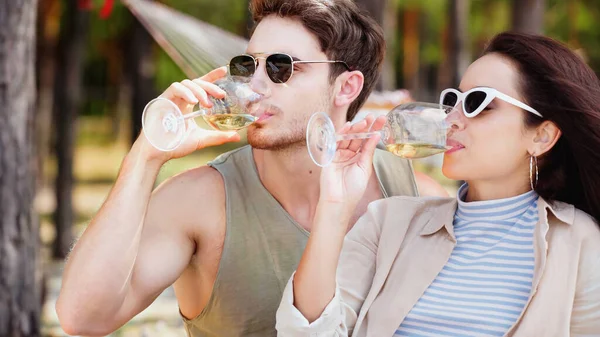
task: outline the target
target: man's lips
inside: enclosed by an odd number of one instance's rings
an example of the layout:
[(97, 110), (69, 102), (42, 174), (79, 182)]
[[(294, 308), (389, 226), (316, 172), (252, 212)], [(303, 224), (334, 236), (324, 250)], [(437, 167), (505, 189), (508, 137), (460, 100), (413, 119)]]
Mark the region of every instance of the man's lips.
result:
[(268, 112), (263, 112), (262, 114), (258, 115), (258, 117), (256, 121), (254, 122), (260, 122), (268, 119), (274, 115)]

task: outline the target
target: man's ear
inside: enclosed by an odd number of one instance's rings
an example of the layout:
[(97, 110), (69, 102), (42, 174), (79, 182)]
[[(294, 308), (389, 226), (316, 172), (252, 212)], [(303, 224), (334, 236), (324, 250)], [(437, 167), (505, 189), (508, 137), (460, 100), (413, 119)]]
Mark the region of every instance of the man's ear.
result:
[(336, 90), (335, 89), (334, 105), (338, 107), (344, 106), (348, 106), (361, 94), (364, 83), (364, 75), (359, 71), (352, 71), (350, 72), (345, 72), (338, 76), (335, 86)]

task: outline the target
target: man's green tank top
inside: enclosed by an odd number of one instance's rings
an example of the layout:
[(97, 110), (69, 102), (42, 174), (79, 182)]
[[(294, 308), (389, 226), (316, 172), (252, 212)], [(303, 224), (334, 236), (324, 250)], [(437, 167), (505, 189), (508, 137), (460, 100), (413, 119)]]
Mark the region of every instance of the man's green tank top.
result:
[[(276, 336), (275, 323), (275, 315), (279, 305), (284, 287), (298, 264), (308, 238), (309, 233), (295, 221), (261, 183), (250, 146), (245, 146), (236, 150), (223, 154), (208, 164), (220, 172), (224, 180), (226, 196), (226, 232), (221, 260), (211, 296), (203, 312), (198, 316), (190, 320), (183, 318), (185, 330), (189, 336), (196, 337), (219, 336), (223, 337), (238, 336), (267, 337)], [(410, 162), (395, 156), (388, 152), (377, 148), (374, 158), (374, 166), (384, 197), (403, 195), (416, 196), (417, 190)]]

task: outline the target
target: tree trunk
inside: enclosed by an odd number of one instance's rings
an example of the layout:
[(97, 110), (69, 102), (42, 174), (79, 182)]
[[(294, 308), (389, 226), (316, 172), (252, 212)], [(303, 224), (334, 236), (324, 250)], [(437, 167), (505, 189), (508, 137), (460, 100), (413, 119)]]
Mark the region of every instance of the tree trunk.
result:
[(130, 60), (129, 59), (130, 81), (132, 90), (131, 103), (131, 123), (132, 127), (131, 134), (131, 143), (133, 144), (140, 134), (142, 127), (142, 113), (146, 104), (156, 96), (154, 84), (154, 77), (155, 73), (153, 55), (153, 39), (140, 22), (134, 17), (133, 38), (130, 44), (131, 48), (129, 52)]
[(383, 26), (382, 24), (384, 20), (386, 6), (388, 1), (386, 0), (356, 0), (357, 5), (361, 8), (365, 10), (374, 18), (376, 22)]
[(245, 14), (245, 18), (244, 22), (245, 28), (242, 35), (245, 38), (249, 40), (250, 39), (252, 30), (254, 26), (254, 22), (250, 10), (250, 4), (251, 0), (247, 0), (247, 8)]
[(417, 9), (405, 8), (403, 14), (403, 46), (404, 54), (403, 69), (404, 87), (410, 91), (412, 95), (416, 94), (420, 86), (419, 79), (419, 72), (420, 64), (419, 60), (420, 54), (420, 41), (419, 36), (420, 18), (420, 14)]
[(450, 72), (446, 87), (457, 87), (470, 62), (470, 58), (468, 30), (469, 0), (450, 0), (448, 9), (450, 20), (447, 38), (448, 54), (448, 63), (447, 68)]
[(396, 1), (380, 0), (356, 0), (356, 2), (362, 9), (366, 10), (383, 29), (386, 45), (386, 56), (383, 62), (381, 75), (375, 87), (375, 90), (393, 90), (396, 86), (396, 82), (394, 68), (394, 50), (395, 32), (397, 28), (397, 10)]
[(450, 55), (451, 69), (453, 69), (452, 77), (452, 81), (457, 87), (470, 62), (470, 53), (468, 41), (469, 39), (468, 34), (469, 0), (451, 0), (450, 41)]
[(39, 242), (39, 225), (33, 209), (33, 201), (35, 194), (35, 158), (34, 121), (36, 90), (35, 81), (35, 40), (37, 8), (37, 0), (0, 0), (0, 335), (9, 337), (40, 336), (40, 318), (41, 304), (37, 262)]
[(399, 49), (396, 43), (397, 43), (398, 17), (398, 7), (396, 1), (388, 1), (384, 10), (383, 24), (384, 34), (386, 42), (386, 56), (383, 63), (381, 77), (380, 81), (381, 85), (381, 90), (395, 90), (397, 87), (396, 71), (395, 67), (397, 58), (396, 51)]
[(54, 9), (60, 6), (57, 0), (46, 0), (39, 3), (37, 24), (36, 63), (36, 88), (37, 92), (36, 107), (36, 131), (37, 167), (37, 186), (40, 187), (46, 184), (43, 167), (46, 159), (51, 152), (52, 136), (52, 87), (54, 75), (54, 67), (56, 63), (55, 54), (56, 37), (48, 33), (49, 22), (56, 19), (52, 17)]
[(61, 25), (57, 49), (58, 54), (54, 87), (54, 115), (56, 135), (55, 151), (57, 158), (57, 175), (55, 184), (56, 194), (56, 208), (54, 216), (57, 234), (53, 247), (53, 258), (61, 259), (65, 258), (70, 250), (70, 246), (73, 240), (72, 227), (74, 219), (72, 201), (72, 191), (74, 183), (73, 172), (73, 162), (77, 112), (80, 106), (82, 83), (82, 76), (86, 36), (88, 28), (88, 12), (79, 10), (77, 6), (77, 1), (66, 1), (61, 3), (66, 7), (62, 10)]
[(542, 34), (543, 30), (545, 4), (545, 0), (513, 0), (512, 5), (512, 26), (513, 30), (526, 33), (538, 34)]
[(576, 49), (580, 48), (577, 34), (577, 30), (576, 25), (577, 27), (578, 9), (578, 0), (568, 0), (567, 7), (567, 12), (568, 34), (568, 43), (570, 47)]

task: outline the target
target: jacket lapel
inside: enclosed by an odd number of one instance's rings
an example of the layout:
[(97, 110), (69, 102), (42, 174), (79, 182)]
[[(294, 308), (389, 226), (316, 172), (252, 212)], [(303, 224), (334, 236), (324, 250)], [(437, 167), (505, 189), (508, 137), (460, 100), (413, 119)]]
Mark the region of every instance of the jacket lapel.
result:
[(401, 254), (392, 267), (389, 277), (390, 282), (386, 282), (379, 295), (382, 304), (388, 306), (388, 310), (374, 310), (374, 312), (383, 312), (382, 323), (386, 325), (385, 336), (392, 336), (428, 287), (435, 279), (447, 262), (455, 245), (455, 241), (450, 238), (444, 230), (427, 237), (419, 237), (414, 239), (411, 245), (407, 247), (407, 254)]
[[(404, 319), (447, 262), (456, 243), (453, 233), (452, 224), (456, 206), (456, 200), (444, 198), (435, 201), (428, 212), (434, 212), (431, 217), (422, 217), (420, 221), (411, 222), (409, 226), (415, 226), (417, 230), (412, 235), (404, 236), (406, 232), (400, 232), (395, 235), (391, 234), (381, 238), (378, 256), (382, 258), (377, 268), (372, 287), (363, 305), (355, 331), (364, 330), (357, 335), (362, 336), (370, 335), (379, 336), (392, 336), (398, 328)], [(360, 324), (368, 316), (369, 325), (361, 329)], [(367, 311), (378, 313), (371, 316)], [(395, 245), (386, 245), (393, 241)], [(399, 229), (404, 226), (393, 226)]]

